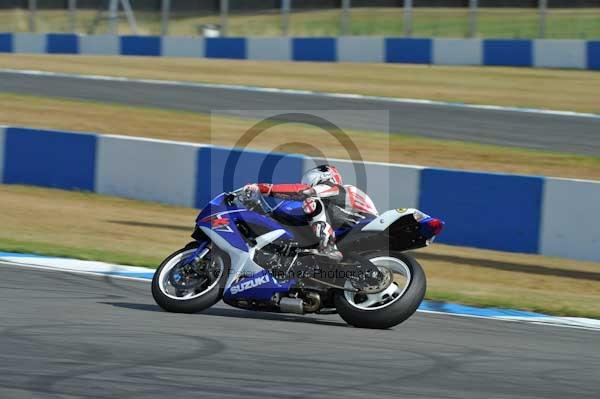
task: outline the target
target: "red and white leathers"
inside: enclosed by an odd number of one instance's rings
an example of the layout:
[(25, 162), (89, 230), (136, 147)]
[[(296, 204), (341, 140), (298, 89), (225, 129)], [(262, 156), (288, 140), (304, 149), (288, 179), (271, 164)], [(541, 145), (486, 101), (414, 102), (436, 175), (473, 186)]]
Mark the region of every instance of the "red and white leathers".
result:
[(327, 182), (311, 186), (306, 184), (264, 184), (248, 185), (247, 190), (258, 191), (262, 194), (287, 199), (303, 200), (303, 209), (315, 234), (319, 240), (319, 250), (325, 252), (328, 248), (340, 253), (335, 246), (335, 232), (331, 224), (354, 223), (363, 217), (363, 214), (378, 214), (376, 207), (368, 195), (353, 185), (344, 185)]

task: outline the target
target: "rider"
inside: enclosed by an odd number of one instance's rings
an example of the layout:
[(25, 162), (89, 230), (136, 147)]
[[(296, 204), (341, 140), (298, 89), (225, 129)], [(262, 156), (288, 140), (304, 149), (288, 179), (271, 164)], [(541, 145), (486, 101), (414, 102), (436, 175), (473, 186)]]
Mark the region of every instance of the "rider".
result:
[(319, 246), (316, 254), (338, 261), (344, 257), (335, 244), (335, 232), (331, 225), (354, 223), (363, 218), (365, 214), (377, 215), (378, 213), (372, 201), (366, 193), (351, 185), (343, 185), (341, 175), (335, 166), (327, 165), (321, 165), (307, 171), (303, 176), (300, 184), (249, 184), (244, 189), (251, 195), (257, 193), (280, 198), (302, 200), (304, 212), (307, 216), (312, 229), (319, 241)]

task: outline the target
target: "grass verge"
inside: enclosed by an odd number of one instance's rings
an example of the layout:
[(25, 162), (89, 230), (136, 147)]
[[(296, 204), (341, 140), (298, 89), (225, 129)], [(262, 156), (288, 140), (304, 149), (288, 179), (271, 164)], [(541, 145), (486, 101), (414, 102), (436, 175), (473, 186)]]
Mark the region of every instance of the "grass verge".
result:
[[(539, 11), (535, 8), (479, 8), (477, 30), (480, 37), (537, 38), (539, 34)], [(469, 13), (467, 8), (419, 7), (413, 10), (412, 35), (419, 36), (465, 37), (469, 30)], [(581, 8), (559, 9), (555, 8), (548, 11), (546, 30), (546, 38), (589, 38), (600, 37), (600, 11), (596, 8)], [(383, 35), (404, 36), (403, 7), (366, 7), (352, 9), (349, 30), (351, 35)], [(335, 36), (341, 34), (341, 9), (316, 9), (295, 12), (291, 15), (289, 33), (295, 36)], [(233, 36), (277, 36), (281, 34), (281, 20), (279, 9), (252, 12), (231, 12), (228, 23), (229, 34)], [(196, 35), (201, 24), (220, 24), (219, 14), (185, 12), (171, 12), (170, 33), (177, 35)], [(36, 14), (38, 30), (50, 32), (69, 32), (71, 27), (67, 10), (39, 10)], [(81, 32), (108, 33), (108, 22), (107, 16), (94, 22), (98, 14), (96, 10), (79, 9), (77, 15), (77, 30)], [(28, 13), (26, 9), (0, 10), (0, 24), (14, 31), (28, 31)], [(161, 14), (157, 12), (135, 10), (139, 34), (161, 34)], [(121, 17), (119, 24), (119, 33), (131, 33), (127, 20)]]
[(4, 68), (41, 70), (58, 72), (169, 80), (249, 85), (271, 87), (396, 97), (471, 103), (540, 108), (600, 113), (600, 104), (597, 100), (597, 94), (600, 90), (600, 73), (592, 71), (460, 66), (445, 66), (382, 64), (286, 62), (167, 58), (95, 56), (27, 55), (0, 54), (0, 66)]
[[(0, 185), (0, 250), (32, 253), (155, 267), (169, 254), (188, 243), (197, 210), (84, 193), (10, 185)], [(428, 299), (445, 300), (479, 306), (498, 306), (536, 311), (558, 315), (600, 317), (600, 264), (531, 255), (514, 254), (438, 245), (414, 252), (428, 275)]]
[[(0, 93), (0, 124), (80, 131), (137, 136), (191, 142), (231, 146), (255, 122), (231, 117), (212, 117), (195, 113), (101, 103), (28, 96)], [(389, 135), (373, 132), (348, 131), (349, 138), (357, 145), (364, 160), (497, 172), (543, 175), (600, 180), (600, 157), (583, 156), (445, 140), (438, 140), (405, 135)], [(269, 129), (269, 134), (263, 135), (252, 142), (253, 148), (269, 150), (283, 144), (282, 151), (293, 152), (303, 152), (303, 147), (290, 145), (302, 137), (302, 141), (326, 150), (327, 157), (347, 158), (347, 154), (339, 144), (319, 129), (302, 125), (285, 124)]]

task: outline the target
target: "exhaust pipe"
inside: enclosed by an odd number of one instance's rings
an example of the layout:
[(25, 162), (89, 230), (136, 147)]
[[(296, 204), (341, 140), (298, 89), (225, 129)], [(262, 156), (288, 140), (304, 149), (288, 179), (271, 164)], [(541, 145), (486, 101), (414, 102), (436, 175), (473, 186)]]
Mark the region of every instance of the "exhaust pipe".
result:
[(304, 308), (302, 299), (298, 298), (283, 297), (279, 302), (279, 308), (282, 312), (287, 313), (304, 314)]
[(281, 298), (279, 302), (279, 307), (281, 312), (288, 313), (302, 314), (307, 313), (311, 313), (315, 312), (320, 308), (321, 304), (321, 299), (318, 293), (309, 291), (305, 293), (306, 297), (305, 299), (285, 297)]

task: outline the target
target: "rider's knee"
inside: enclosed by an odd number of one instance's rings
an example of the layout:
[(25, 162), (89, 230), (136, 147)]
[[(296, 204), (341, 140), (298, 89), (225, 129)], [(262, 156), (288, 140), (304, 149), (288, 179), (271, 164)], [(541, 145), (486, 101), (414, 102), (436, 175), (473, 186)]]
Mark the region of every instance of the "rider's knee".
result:
[(306, 215), (311, 218), (316, 216), (322, 213), (323, 211), (323, 206), (322, 201), (317, 198), (311, 197), (307, 198), (303, 201), (303, 210)]

